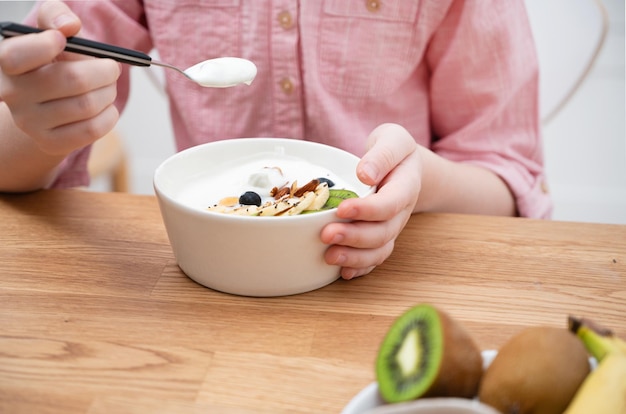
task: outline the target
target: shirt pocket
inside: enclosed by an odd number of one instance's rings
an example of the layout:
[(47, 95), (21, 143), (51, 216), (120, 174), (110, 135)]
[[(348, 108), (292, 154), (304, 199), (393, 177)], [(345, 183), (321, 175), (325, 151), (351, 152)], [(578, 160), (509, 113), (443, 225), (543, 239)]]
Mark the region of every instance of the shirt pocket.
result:
[(240, 48), (241, 0), (144, 0), (147, 23), (152, 35), (154, 45), (164, 61), (184, 69), (201, 61), (222, 56), (239, 56)]
[(401, 86), (416, 68), (420, 45), (416, 45), (416, 23), (420, 4), (420, 0), (325, 0), (321, 17), (318, 50), (320, 77), (323, 86), (336, 95), (359, 98), (385, 95), (391, 93)]

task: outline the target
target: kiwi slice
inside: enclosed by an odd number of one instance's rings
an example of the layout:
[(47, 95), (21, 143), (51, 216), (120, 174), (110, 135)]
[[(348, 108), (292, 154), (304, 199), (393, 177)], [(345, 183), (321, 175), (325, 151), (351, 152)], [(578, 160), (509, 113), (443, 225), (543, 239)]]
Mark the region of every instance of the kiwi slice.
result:
[(343, 189), (329, 189), (329, 197), (324, 206), (323, 209), (329, 209), (336, 208), (343, 201), (350, 198), (357, 198), (358, 196), (354, 191)]
[(430, 304), (420, 304), (408, 310), (393, 323), (383, 340), (376, 361), (376, 375), (380, 393), (384, 400), (391, 403), (413, 400), (422, 397), (450, 397), (473, 398), (477, 393), (482, 373), (482, 357), (480, 351), (471, 337), (459, 324), (445, 313)]

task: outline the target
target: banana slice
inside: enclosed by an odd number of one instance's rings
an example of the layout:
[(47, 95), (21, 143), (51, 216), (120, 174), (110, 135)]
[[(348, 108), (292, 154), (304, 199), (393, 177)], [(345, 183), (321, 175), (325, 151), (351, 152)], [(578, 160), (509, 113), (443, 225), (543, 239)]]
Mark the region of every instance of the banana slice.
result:
[(246, 205), (241, 207), (233, 209), (233, 210), (228, 212), (228, 213), (238, 215), (251, 216), (255, 216), (259, 214), (260, 207), (258, 207), (254, 205)]
[(314, 194), (315, 194), (315, 198), (309, 206), (304, 209), (306, 210), (319, 210), (323, 208), (329, 197), (330, 193), (328, 185), (326, 182), (321, 182), (316, 188)]
[(291, 202), (287, 199), (288, 200), (280, 200), (276, 202), (270, 204), (266, 206), (261, 207), (258, 212), (258, 216), (274, 216), (282, 214), (286, 212), (293, 207), (297, 203)]
[(207, 210), (219, 213), (226, 213), (227, 207), (223, 205), (215, 204), (216, 205), (209, 206), (207, 209)]
[(317, 198), (315, 192), (309, 191), (302, 196), (294, 207), (290, 209), (286, 212), (286, 215), (295, 215), (299, 214), (308, 208)]

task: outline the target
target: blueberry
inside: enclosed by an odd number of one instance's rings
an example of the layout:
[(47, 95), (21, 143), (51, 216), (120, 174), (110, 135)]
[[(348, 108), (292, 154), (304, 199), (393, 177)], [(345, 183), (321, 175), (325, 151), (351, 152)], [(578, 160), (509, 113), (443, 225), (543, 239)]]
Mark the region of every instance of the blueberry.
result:
[(330, 188), (334, 186), (336, 184), (333, 181), (327, 178), (323, 177), (319, 177), (318, 179), (320, 183), (327, 183), (328, 187)]
[(256, 193), (252, 191), (247, 191), (239, 197), (239, 204), (246, 205), (252, 205), (261, 206), (261, 197)]

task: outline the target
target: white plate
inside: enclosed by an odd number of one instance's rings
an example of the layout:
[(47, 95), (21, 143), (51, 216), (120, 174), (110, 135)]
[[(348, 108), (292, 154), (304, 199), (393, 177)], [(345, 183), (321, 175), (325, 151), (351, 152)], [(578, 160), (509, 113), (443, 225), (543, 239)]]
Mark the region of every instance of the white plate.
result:
[[(340, 414), (362, 414), (368, 410), (387, 404), (380, 396), (377, 383), (373, 382), (367, 386), (354, 397), (344, 408)], [(481, 352), (483, 360), (483, 369), (486, 369), (491, 363), (497, 354), (497, 350), (486, 350)], [(589, 359), (591, 370), (594, 370), (597, 366), (597, 361), (593, 358)]]

